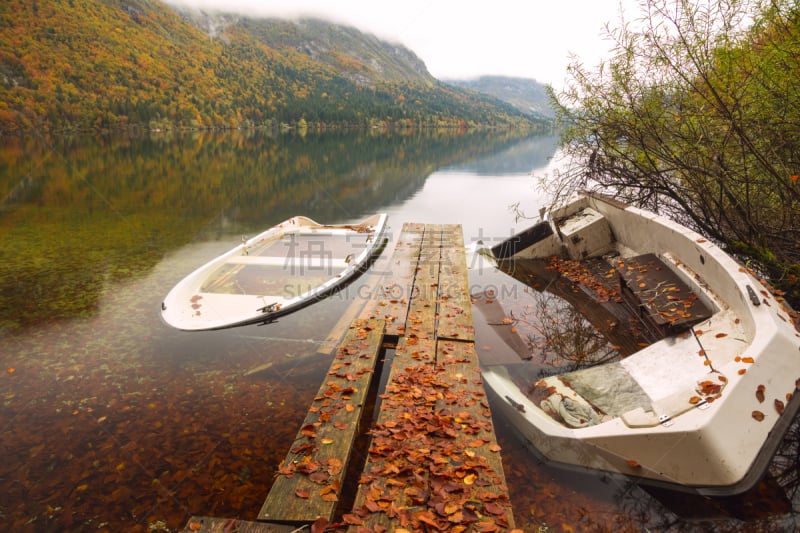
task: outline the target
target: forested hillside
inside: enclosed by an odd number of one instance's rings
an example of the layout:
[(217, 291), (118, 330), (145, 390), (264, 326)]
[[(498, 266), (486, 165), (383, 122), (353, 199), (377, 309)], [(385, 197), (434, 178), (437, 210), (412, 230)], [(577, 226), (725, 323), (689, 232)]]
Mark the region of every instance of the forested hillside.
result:
[(0, 4), (0, 133), (35, 129), (48, 131), (114, 129), (131, 127), (166, 128), (313, 127), (408, 127), (535, 126), (530, 119), (504, 103), (439, 83), (412, 52), (354, 30), (316, 21), (291, 22), (253, 19), (230, 15), (179, 12), (156, 0), (6, 0)]

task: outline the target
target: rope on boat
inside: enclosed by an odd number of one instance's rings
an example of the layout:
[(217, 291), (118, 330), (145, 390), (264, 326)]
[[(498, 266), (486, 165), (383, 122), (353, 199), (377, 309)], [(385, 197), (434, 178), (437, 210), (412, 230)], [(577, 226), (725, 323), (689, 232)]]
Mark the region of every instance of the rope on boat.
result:
[(565, 423), (571, 427), (578, 428), (586, 427), (598, 424), (602, 421), (600, 417), (591, 406), (582, 403), (560, 394), (553, 394), (540, 403), (540, 407), (546, 412), (555, 413), (562, 418)]

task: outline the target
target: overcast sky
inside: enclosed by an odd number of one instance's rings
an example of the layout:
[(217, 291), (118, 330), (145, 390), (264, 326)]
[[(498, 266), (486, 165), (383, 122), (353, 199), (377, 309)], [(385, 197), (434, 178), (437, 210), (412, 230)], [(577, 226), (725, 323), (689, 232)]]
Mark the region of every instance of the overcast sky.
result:
[(380, 0), (166, 0), (171, 3), (257, 15), (285, 17), (313, 16), (347, 24), (387, 40), (405, 45), (423, 60), (431, 74), (440, 79), (476, 77), (482, 75), (504, 75), (532, 78), (543, 83), (561, 84), (565, 77), (570, 53), (577, 55), (585, 65), (595, 65), (608, 49), (610, 43), (602, 37), (604, 23), (618, 24), (621, 5), (627, 19), (637, 18), (637, 0), (409, 0), (387, 2)]

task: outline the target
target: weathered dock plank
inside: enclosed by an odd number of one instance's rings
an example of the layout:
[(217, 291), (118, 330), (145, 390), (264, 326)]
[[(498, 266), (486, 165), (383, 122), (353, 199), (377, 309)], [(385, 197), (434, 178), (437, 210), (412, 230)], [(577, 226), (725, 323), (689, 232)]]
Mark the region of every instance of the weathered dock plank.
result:
[(483, 385), (478, 357), (473, 343), (446, 341), (440, 340), (437, 346), (437, 364), (444, 372), (443, 381), (449, 385), (447, 391), (437, 403), (437, 411), (443, 416), (452, 416), (458, 426), (454, 440), (454, 451), (461, 456), (461, 460), (448, 463), (444, 472), (446, 478), (462, 480), (465, 489), (456, 502), (464, 516), (468, 515), (485, 530), (491, 530), (493, 525), (503, 528), (514, 527), (513, 514), (498, 444), (494, 432), (490, 408)]
[(280, 522), (309, 523), (321, 517), (332, 521), (342, 486), (342, 479), (348, 463), (378, 354), (380, 350), (386, 322), (380, 320), (354, 321), (338, 350), (328, 373), (298, 433), (292, 448), (283, 463), (257, 519)]
[(383, 318), (386, 322), (386, 335), (394, 338), (404, 334), (406, 326), (412, 290), (417, 271), (421, 246), (426, 230), (426, 226), (418, 223), (404, 223), (389, 262), (384, 266), (385, 270), (380, 285), (381, 294), (374, 294), (359, 316), (361, 318)]
[(433, 414), (437, 399), (435, 363), (435, 339), (411, 336), (400, 338), (392, 364), (385, 391), (382, 395), (378, 419), (371, 429), (371, 442), (366, 463), (359, 481), (359, 487), (352, 512), (344, 515), (344, 521), (354, 527), (367, 527), (377, 531), (383, 527), (390, 531), (400, 527), (406, 527), (414, 521), (413, 508), (425, 498), (430, 468), (440, 455), (437, 449), (437, 431), (446, 431)]
[(441, 263), (441, 226), (427, 225), (425, 231), (422, 242), (410, 299), (405, 334), (410, 335), (416, 335), (422, 338), (435, 338), (438, 307), (437, 303), (438, 297), (439, 276)]
[(462, 231), (460, 225), (443, 225), (442, 230), (442, 242), (438, 305), (439, 303), (438, 337), (455, 339), (474, 342), (474, 331), (471, 301), (469, 291), (469, 284)]

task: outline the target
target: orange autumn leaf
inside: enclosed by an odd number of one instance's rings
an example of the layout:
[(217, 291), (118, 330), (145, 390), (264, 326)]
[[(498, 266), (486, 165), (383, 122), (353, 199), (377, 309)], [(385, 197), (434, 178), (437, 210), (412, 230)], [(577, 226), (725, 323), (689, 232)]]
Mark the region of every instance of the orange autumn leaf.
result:
[(308, 499), (310, 497), (310, 493), (309, 489), (308, 489), (299, 488), (295, 490), (295, 495), (300, 498), (304, 499)]
[(795, 183), (797, 182), (800, 177), (800, 176), (796, 175), (792, 175), (791, 178), (792, 182)]
[(763, 403), (765, 399), (765, 386), (760, 384), (757, 388), (756, 393), (756, 397), (759, 402), (759, 403)]
[(774, 400), (774, 405), (776, 412), (780, 415), (784, 414), (785, 409), (785, 405), (781, 400), (777, 399)]

